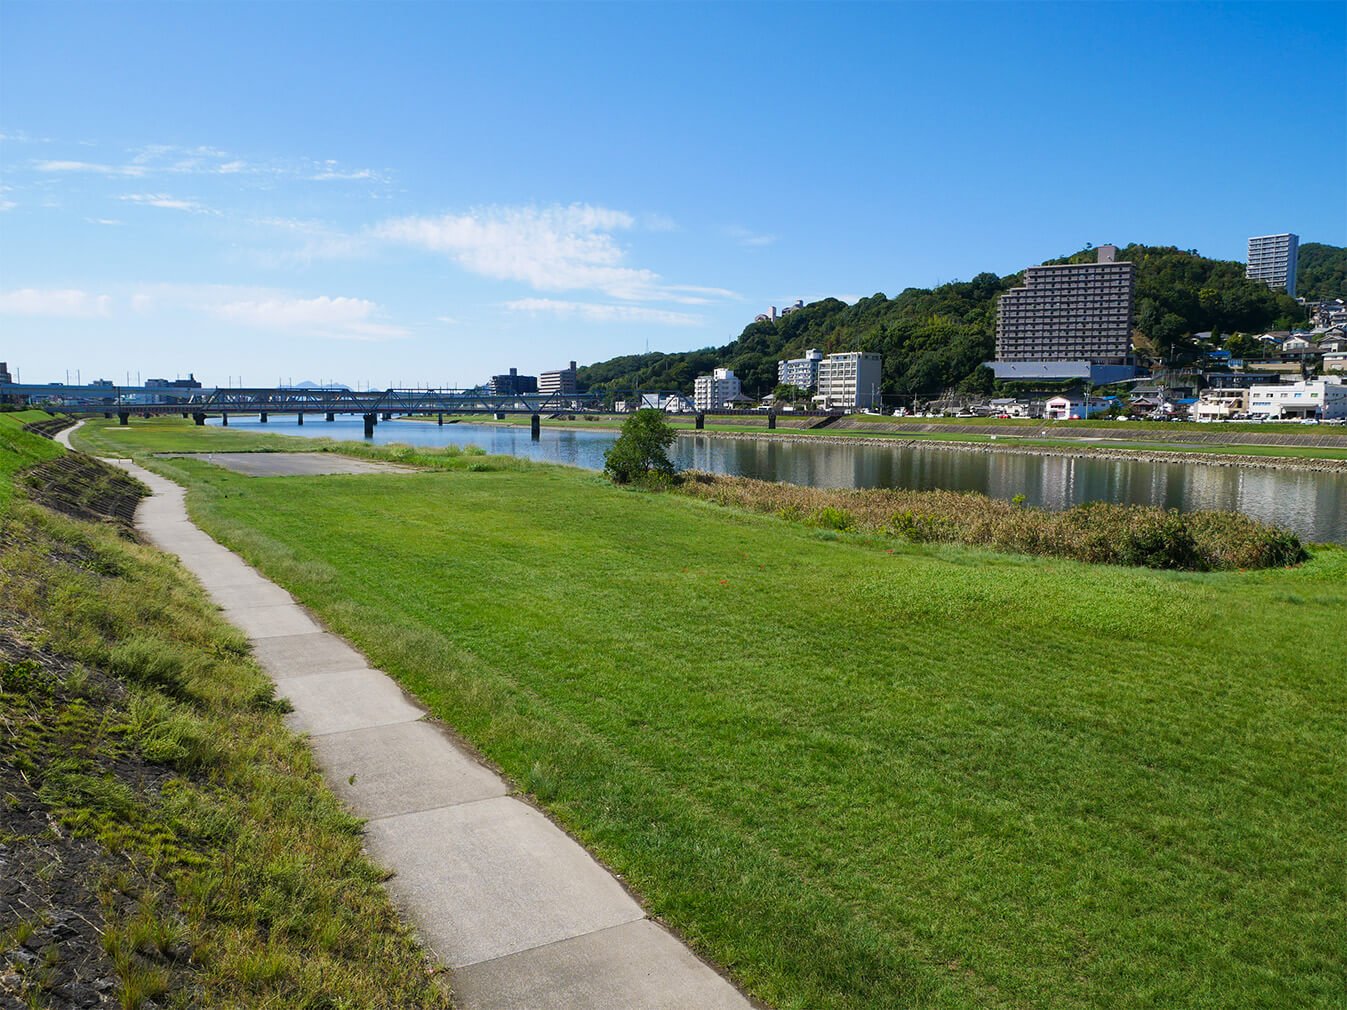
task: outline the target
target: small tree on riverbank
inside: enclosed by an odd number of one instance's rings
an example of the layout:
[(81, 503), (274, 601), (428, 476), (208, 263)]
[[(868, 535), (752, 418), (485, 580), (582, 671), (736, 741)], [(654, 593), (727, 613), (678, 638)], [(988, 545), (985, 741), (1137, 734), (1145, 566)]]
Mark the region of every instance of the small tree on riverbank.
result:
[(668, 424), (662, 411), (651, 409), (641, 409), (632, 414), (624, 423), (618, 439), (605, 456), (605, 473), (616, 483), (622, 484), (656, 475), (667, 478), (675, 474), (675, 467), (666, 452), (676, 438), (675, 430)]

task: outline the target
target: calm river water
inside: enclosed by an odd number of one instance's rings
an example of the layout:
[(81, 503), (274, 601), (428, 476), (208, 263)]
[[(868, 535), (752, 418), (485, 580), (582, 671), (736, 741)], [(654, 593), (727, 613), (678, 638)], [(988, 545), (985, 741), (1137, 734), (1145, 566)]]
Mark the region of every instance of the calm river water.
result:
[[(1347, 475), (1288, 470), (1264, 470), (1202, 465), (1069, 458), (1028, 454), (996, 454), (940, 449), (854, 445), (840, 438), (824, 443), (788, 443), (769, 439), (722, 439), (688, 433), (679, 435), (674, 456), (681, 467), (819, 487), (890, 487), (969, 490), (1007, 499), (1023, 493), (1029, 503), (1055, 509), (1097, 500), (1134, 504), (1151, 504), (1183, 510), (1235, 509), (1263, 521), (1289, 528), (1311, 541), (1347, 542)], [(598, 469), (616, 436), (608, 432), (543, 428), (539, 441), (532, 441), (527, 427), (394, 421), (377, 425), (374, 443), (400, 442), (431, 446), (476, 444), (486, 451)], [(232, 418), (230, 428), (316, 437), (362, 440), (364, 427), (359, 417), (341, 417), (330, 423), (309, 417), (301, 428), (291, 415), (276, 415), (264, 426), (254, 418)]]

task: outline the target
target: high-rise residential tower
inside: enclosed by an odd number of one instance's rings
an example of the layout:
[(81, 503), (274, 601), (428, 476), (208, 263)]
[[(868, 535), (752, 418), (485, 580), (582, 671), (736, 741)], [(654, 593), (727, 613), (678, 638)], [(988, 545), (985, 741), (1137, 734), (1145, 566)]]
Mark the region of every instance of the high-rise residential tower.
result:
[(1283, 290), (1294, 298), (1298, 257), (1298, 235), (1287, 233), (1254, 237), (1248, 239), (1246, 278), (1266, 283), (1270, 288)]
[(1024, 285), (1003, 292), (998, 303), (996, 333), (996, 361), (990, 364), (1000, 379), (1022, 379), (1088, 377), (1096, 381), (1116, 381), (1136, 373), (1130, 356), (1135, 278), (1135, 264), (1116, 260), (1117, 248), (1109, 244), (1098, 247), (1095, 263), (1036, 266), (1026, 267)]

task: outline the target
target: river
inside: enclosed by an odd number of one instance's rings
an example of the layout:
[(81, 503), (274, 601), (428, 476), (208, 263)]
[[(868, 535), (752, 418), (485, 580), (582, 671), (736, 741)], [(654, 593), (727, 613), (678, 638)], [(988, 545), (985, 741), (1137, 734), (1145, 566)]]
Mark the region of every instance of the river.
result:
[[(1347, 474), (1107, 459), (1076, 458), (1019, 453), (988, 453), (904, 446), (853, 445), (840, 436), (834, 441), (789, 442), (772, 439), (727, 439), (681, 432), (672, 454), (680, 467), (818, 487), (945, 489), (975, 491), (1006, 500), (1023, 493), (1028, 503), (1056, 510), (1096, 500), (1191, 510), (1232, 509), (1293, 531), (1313, 542), (1347, 542)], [(460, 423), (441, 426), (413, 421), (380, 422), (373, 438), (374, 443), (401, 442), (424, 446), (475, 445), (489, 452), (601, 470), (615, 432), (544, 428), (535, 442), (527, 427)], [(254, 418), (232, 418), (230, 428), (315, 437), (363, 440), (362, 419), (342, 416), (332, 423), (309, 417), (303, 427), (295, 425), (293, 415), (277, 415), (265, 426)]]

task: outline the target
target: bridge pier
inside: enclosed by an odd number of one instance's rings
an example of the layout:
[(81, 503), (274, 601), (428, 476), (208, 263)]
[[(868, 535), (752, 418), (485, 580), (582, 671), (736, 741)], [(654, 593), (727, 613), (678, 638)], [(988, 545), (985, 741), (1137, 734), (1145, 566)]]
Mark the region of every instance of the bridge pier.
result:
[(204, 426), (206, 421), (207, 415), (204, 413), (197, 413), (192, 416), (196, 426)]
[(382, 416), (382, 420), (387, 422), (392, 420), (392, 412), (383, 412)]
[(367, 413), (363, 415), (364, 425), (364, 438), (373, 438), (375, 426), (377, 422), (377, 415), (373, 413)]
[(304, 422), (304, 413), (300, 410), (297, 414), (297, 425), (302, 426)]
[(504, 421), (506, 416), (504, 412), (495, 412), (493, 415), (494, 419), (498, 421)]
[(705, 423), (705, 414), (698, 412), (695, 417), (695, 430), (703, 430)]
[(221, 414), (221, 422), (222, 426), (228, 426), (228, 414), (223, 412)]
[(444, 417), (442, 412), (437, 415), (437, 424), (442, 427), (444, 423)]
[(540, 415), (536, 413), (531, 415), (531, 438), (537, 441), (540, 437)]
[(102, 414), (105, 419), (109, 419), (113, 417), (113, 413), (106, 411)]
[(183, 419), (187, 419), (190, 416), (188, 412), (182, 412), (182, 415)]
[(327, 411), (325, 415), (325, 422), (334, 422), (335, 418), (335, 413), (331, 411)]
[(117, 415), (119, 421), (119, 425), (124, 426), (129, 426), (129, 421), (130, 413), (126, 411), (119, 411)]
[(776, 423), (777, 417), (775, 411), (769, 411), (767, 415), (768, 423), (768, 429), (773, 431), (776, 427)]
[(259, 413), (259, 422), (263, 424), (268, 423), (268, 414), (265, 410)]
[(150, 413), (146, 412), (141, 415), (143, 419), (150, 419), (151, 415)]

